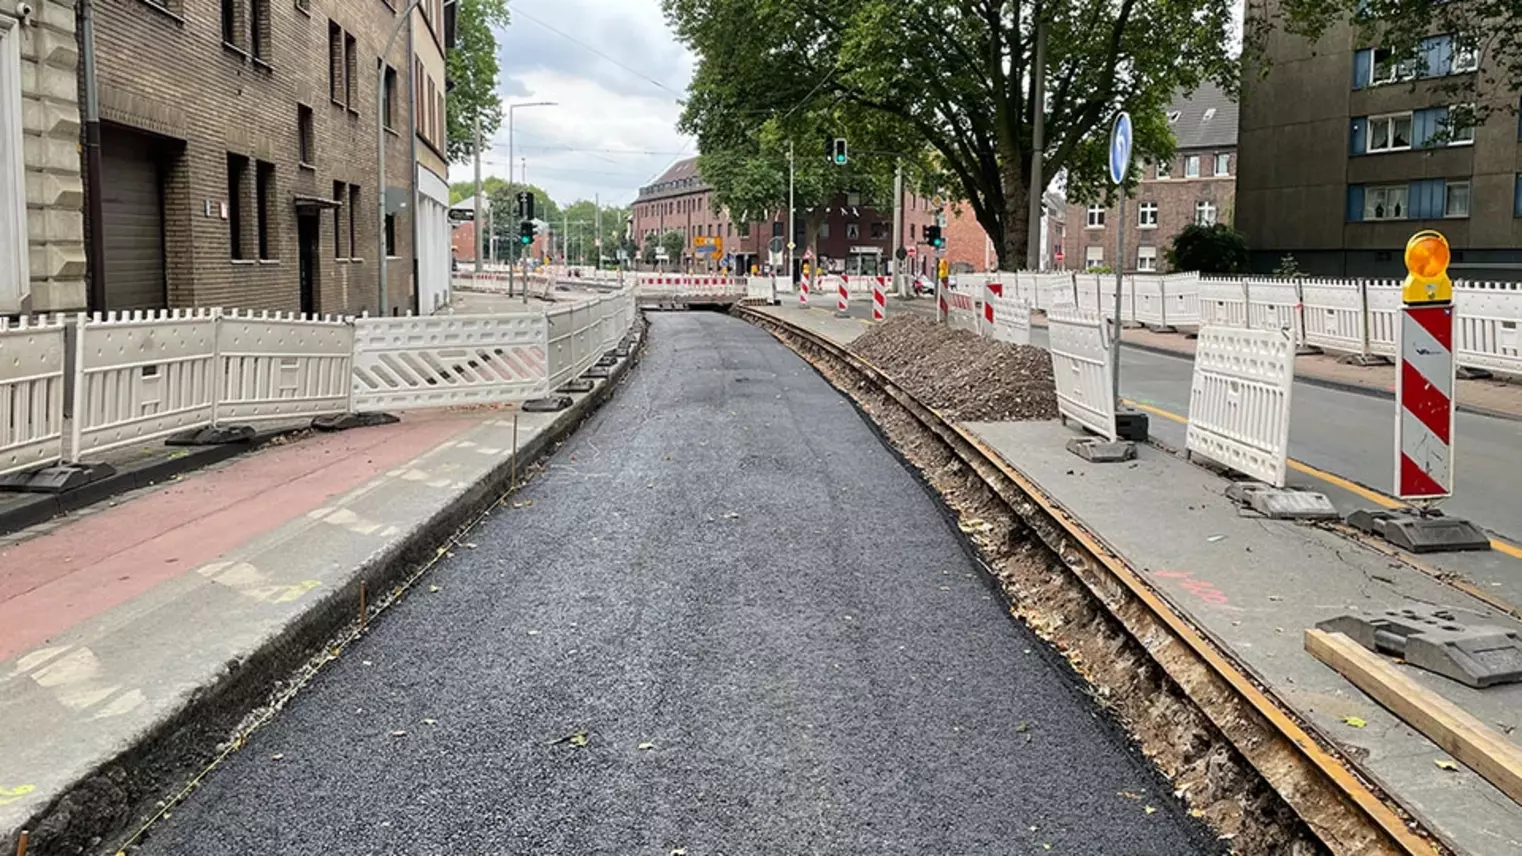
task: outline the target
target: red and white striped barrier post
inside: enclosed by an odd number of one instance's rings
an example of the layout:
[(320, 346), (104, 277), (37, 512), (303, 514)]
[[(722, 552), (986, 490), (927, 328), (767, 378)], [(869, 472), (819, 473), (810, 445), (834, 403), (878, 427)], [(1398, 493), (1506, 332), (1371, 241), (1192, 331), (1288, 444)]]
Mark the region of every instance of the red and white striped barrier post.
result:
[(849, 317), (849, 303), (848, 280), (846, 276), (837, 277), (839, 281), (837, 293), (837, 317)]
[(1413, 503), (1414, 509), (1387, 511), (1358, 511), (1349, 517), (1350, 523), (1415, 553), (1491, 549), (1489, 537), (1468, 521), (1440, 515), (1433, 507), (1436, 501), (1453, 495), (1454, 394), (1456, 386), (1453, 287), (1447, 271), (1451, 253), (1447, 240), (1439, 233), (1431, 230), (1416, 233), (1408, 243), (1404, 257), (1409, 274), (1404, 283), (1398, 341), (1400, 360), (1396, 388), (1395, 494)]
[(885, 321), (886, 293), (886, 277), (878, 276), (873, 278), (873, 286), (872, 321)]
[(807, 309), (809, 304), (809, 294), (810, 288), (809, 275), (806, 268), (801, 275), (799, 283), (799, 304), (800, 308)]
[(992, 329), (995, 322), (995, 311), (993, 297), (1003, 297), (1003, 284), (991, 279), (985, 285), (985, 293), (983, 299), (983, 317), (988, 329)]

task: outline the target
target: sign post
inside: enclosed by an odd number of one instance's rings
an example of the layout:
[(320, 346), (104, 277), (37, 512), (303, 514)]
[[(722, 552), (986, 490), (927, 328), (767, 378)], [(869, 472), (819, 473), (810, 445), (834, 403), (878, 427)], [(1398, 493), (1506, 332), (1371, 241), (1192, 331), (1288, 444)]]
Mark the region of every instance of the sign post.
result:
[(1134, 141), (1134, 130), (1131, 118), (1127, 112), (1121, 111), (1115, 116), (1110, 140), (1108, 164), (1110, 181), (1119, 188), (1116, 229), (1114, 313), (1109, 355), (1111, 366), (1111, 381), (1116, 417), (1116, 433), (1121, 440), (1146, 441), (1148, 434), (1148, 421), (1145, 414), (1122, 406), (1120, 383), (1121, 371), (1122, 307), (1123, 273), (1125, 265), (1126, 195), (1125, 183), (1132, 164)]
[(1400, 361), (1397, 373), (1394, 471), (1395, 495), (1413, 507), (1391, 511), (1358, 511), (1349, 516), (1350, 523), (1415, 553), (1490, 549), (1490, 539), (1468, 521), (1441, 516), (1435, 502), (1453, 495), (1456, 368), (1454, 357), (1454, 324), (1453, 285), (1447, 272), (1452, 252), (1443, 234), (1426, 229), (1412, 236), (1403, 255), (1408, 272), (1402, 288), (1402, 305), (1397, 344)]

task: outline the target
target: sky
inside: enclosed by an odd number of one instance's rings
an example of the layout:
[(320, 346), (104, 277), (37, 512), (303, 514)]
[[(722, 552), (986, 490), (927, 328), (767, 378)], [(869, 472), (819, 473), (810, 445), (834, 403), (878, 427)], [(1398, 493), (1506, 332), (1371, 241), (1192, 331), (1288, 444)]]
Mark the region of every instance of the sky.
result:
[[(644, 186), (679, 158), (695, 154), (695, 142), (674, 129), (696, 60), (674, 39), (660, 10), (660, 0), (509, 0), (512, 25), (499, 31), (499, 92), (505, 104), (553, 101), (559, 106), (526, 108), (515, 111), (513, 143), (516, 177), (521, 182), (525, 158), (528, 181), (543, 188), (561, 205), (600, 195), (603, 204), (627, 205)], [(508, 177), (509, 130), (506, 118), (482, 164), (482, 176)], [(473, 164), (452, 165), (450, 181), (473, 180)]]

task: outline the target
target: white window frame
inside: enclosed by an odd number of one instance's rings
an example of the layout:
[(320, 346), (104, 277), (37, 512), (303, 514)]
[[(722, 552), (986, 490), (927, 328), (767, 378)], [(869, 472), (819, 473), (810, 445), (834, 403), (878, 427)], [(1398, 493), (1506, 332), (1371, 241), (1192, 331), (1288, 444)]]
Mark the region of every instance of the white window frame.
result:
[(23, 297), (29, 293), (28, 234), (27, 230), (21, 106), (20, 32), (15, 19), (0, 15), (0, 314), (20, 311)]
[[(1367, 119), (1366, 142), (1365, 151), (1370, 154), (1392, 152), (1407, 151), (1411, 150), (1411, 140), (1414, 130), (1414, 117), (1411, 111), (1374, 115)], [(1396, 120), (1404, 119), (1407, 126), (1407, 138), (1404, 145), (1395, 145)], [(1375, 127), (1376, 122), (1382, 122), (1386, 131), (1383, 137), (1386, 144), (1379, 147), (1375, 145), (1376, 138)]]
[(1392, 52), (1387, 49), (1382, 48), (1371, 51), (1371, 86), (1390, 84), (1410, 80), (1416, 77), (1416, 60), (1408, 60), (1400, 62), (1390, 62), (1388, 58), (1384, 66), (1386, 74), (1381, 77), (1381, 65), (1378, 59), (1379, 53), (1382, 49), (1389, 56)]
[(1201, 200), (1196, 203), (1194, 223), (1198, 225), (1209, 226), (1213, 226), (1218, 222), (1219, 210), (1217, 206), (1210, 200)]
[(1158, 222), (1158, 204), (1155, 202), (1143, 202), (1138, 205), (1138, 229), (1149, 230), (1157, 228)]
[(1189, 155), (1185, 157), (1184, 178), (1197, 178), (1200, 174), (1200, 155)]
[[(1105, 265), (1104, 252), (1104, 246), (1092, 245), (1085, 248), (1084, 269), (1088, 270)], [(1099, 251), (1096, 259), (1094, 251)]]
[[(1464, 219), (1469, 217), (1472, 206), (1472, 183), (1468, 181), (1445, 182), (1444, 199), (1444, 218)], [(1460, 213), (1451, 212), (1452, 193), (1456, 187), (1463, 187), (1466, 193), (1464, 210)]]
[(1230, 153), (1217, 153), (1214, 157), (1214, 175), (1219, 176), (1230, 175)]
[[(1409, 219), (1409, 184), (1396, 184), (1365, 187), (1364, 220), (1375, 222), (1402, 220)], [(1376, 195), (1380, 196), (1386, 204), (1386, 216), (1375, 216), (1376, 205)], [(1391, 194), (1398, 193), (1400, 211), (1398, 217), (1392, 213), (1394, 205), (1391, 201)]]
[(1450, 74), (1459, 74), (1477, 71), (1480, 64), (1480, 50), (1478, 46), (1466, 48), (1453, 43), (1450, 64)]
[(1137, 266), (1137, 272), (1157, 272), (1157, 247), (1153, 246), (1142, 246), (1138, 247)]
[(1102, 229), (1105, 225), (1105, 208), (1097, 205), (1088, 205), (1086, 211), (1086, 228), (1091, 229)]
[[(1447, 146), (1461, 146), (1474, 145), (1476, 126), (1472, 124), (1460, 128), (1453, 123), (1453, 107), (1450, 107), (1448, 124), (1444, 128), (1451, 134)], [(1473, 113), (1474, 105), (1455, 105), (1455, 107), (1466, 109)], [(1462, 133), (1466, 136), (1458, 136)]]
[(1157, 180), (1166, 180), (1171, 179), (1172, 159), (1162, 160), (1156, 162), (1155, 172)]

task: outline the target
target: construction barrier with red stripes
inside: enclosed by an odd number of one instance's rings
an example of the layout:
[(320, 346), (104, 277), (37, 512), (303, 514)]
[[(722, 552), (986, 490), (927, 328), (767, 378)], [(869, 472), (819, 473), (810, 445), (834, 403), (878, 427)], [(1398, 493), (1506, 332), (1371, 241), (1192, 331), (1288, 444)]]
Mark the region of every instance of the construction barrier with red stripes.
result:
[(877, 321), (885, 321), (887, 277), (874, 277), (872, 300), (872, 320)]
[(1402, 308), (1400, 335), (1400, 369), (1397, 373), (1397, 399), (1399, 403), (1397, 430), (1396, 495), (1403, 500), (1431, 500), (1451, 496), (1453, 483), (1452, 446), (1454, 423), (1453, 395), (1456, 378), (1454, 355), (1454, 306), (1448, 303), (1435, 305), (1407, 305)]
[(747, 295), (749, 289), (745, 280), (721, 276), (675, 274), (639, 274), (636, 294), (640, 305), (734, 304), (742, 301)]

